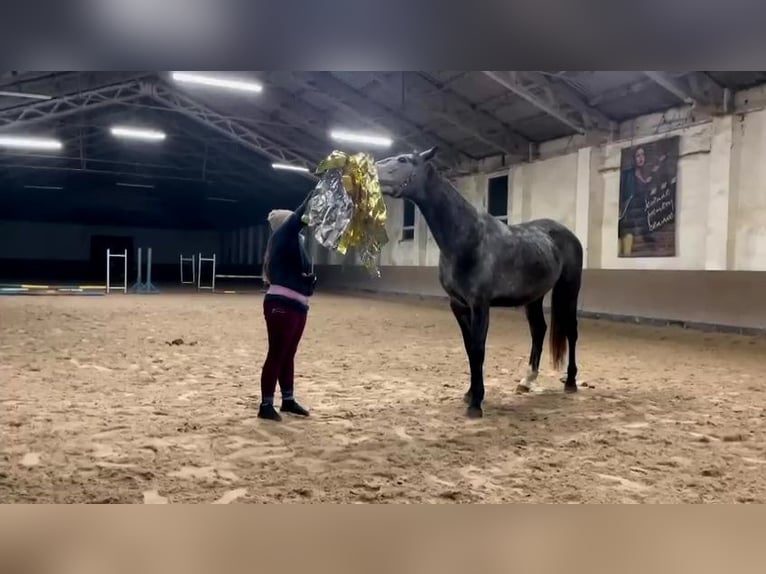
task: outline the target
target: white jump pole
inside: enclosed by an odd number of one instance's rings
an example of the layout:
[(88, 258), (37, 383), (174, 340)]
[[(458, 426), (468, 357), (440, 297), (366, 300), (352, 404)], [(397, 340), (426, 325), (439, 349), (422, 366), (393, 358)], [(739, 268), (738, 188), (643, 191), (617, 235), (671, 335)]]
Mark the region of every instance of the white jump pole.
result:
[[(197, 280), (197, 290), (208, 290), (215, 291), (216, 265), (216, 257), (215, 252), (211, 258), (204, 258), (201, 253), (199, 253), (198, 262), (199, 267), (198, 271)], [(212, 278), (210, 286), (202, 286), (202, 266), (203, 262), (212, 262)]]
[(106, 292), (109, 294), (112, 288), (111, 283), (111, 272), (110, 267), (111, 259), (116, 258), (122, 258), (124, 271), (123, 284), (122, 288), (116, 288), (126, 294), (128, 290), (127, 285), (127, 259), (128, 261), (127, 249), (126, 248), (122, 254), (112, 254), (110, 249), (108, 248), (106, 252), (106, 274), (107, 278), (106, 283)]
[[(213, 287), (218, 279), (222, 279), (226, 280), (230, 279), (253, 280), (257, 280), (264, 281), (263, 270), (263, 266), (261, 266), (261, 274), (221, 274), (217, 273), (217, 266), (214, 266)], [(233, 293), (236, 291), (223, 291), (226, 293)], [(314, 268), (313, 265), (313, 258), (312, 261), (312, 273)], [(215, 256), (214, 254), (213, 260), (215, 260)], [(217, 264), (217, 261), (214, 262)]]
[[(180, 268), (181, 284), (196, 284), (196, 258), (194, 254), (190, 257), (184, 257), (181, 253), (180, 258)], [(192, 276), (191, 281), (184, 280), (184, 272), (183, 268), (185, 262), (191, 262), (191, 274)]]
[(201, 282), (202, 260), (202, 255), (203, 254), (199, 253), (198, 258), (198, 263), (197, 263), (199, 267), (197, 275), (197, 290), (199, 291), (201, 288)]

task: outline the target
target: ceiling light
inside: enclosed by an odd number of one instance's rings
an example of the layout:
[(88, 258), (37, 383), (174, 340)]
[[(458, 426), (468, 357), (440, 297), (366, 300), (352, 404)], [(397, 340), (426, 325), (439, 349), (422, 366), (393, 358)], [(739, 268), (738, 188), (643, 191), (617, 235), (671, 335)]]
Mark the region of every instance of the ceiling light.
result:
[(146, 141), (161, 141), (166, 138), (166, 134), (160, 131), (147, 129), (117, 126), (116, 126), (111, 128), (112, 135), (119, 137), (134, 139), (138, 139)]
[(34, 185), (25, 185), (24, 187), (28, 189), (50, 190), (63, 190), (63, 187), (59, 186)]
[(25, 149), (46, 150), (59, 150), (63, 147), (60, 141), (52, 139), (18, 136), (0, 136), (0, 146)]
[(0, 96), (9, 97), (13, 97), (31, 99), (44, 100), (48, 100), (53, 98), (53, 96), (45, 95), (42, 94), (26, 93), (10, 91), (0, 91)]
[(153, 189), (155, 186), (152, 184), (127, 183), (122, 182), (117, 182), (116, 185), (118, 186), (125, 187), (140, 188), (144, 188)]
[(184, 72), (173, 72), (172, 77), (175, 81), (229, 89), (249, 92), (260, 93), (264, 87), (260, 84), (255, 82), (231, 79), (227, 78), (203, 75), (194, 73)]
[(389, 147), (393, 144), (393, 139), (383, 136), (379, 136), (367, 134), (361, 134), (343, 131), (333, 131), (329, 134), (331, 138), (340, 141), (365, 144), (384, 147)]
[(303, 172), (308, 173), (310, 170), (306, 167), (287, 164), (273, 163), (272, 166), (273, 169), (284, 170)]

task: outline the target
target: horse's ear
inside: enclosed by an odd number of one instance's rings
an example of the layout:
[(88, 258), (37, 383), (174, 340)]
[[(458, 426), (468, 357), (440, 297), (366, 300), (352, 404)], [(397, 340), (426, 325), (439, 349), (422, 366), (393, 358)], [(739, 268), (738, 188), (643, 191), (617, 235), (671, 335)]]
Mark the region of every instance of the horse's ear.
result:
[(433, 146), (433, 147), (420, 153), (420, 158), (425, 162), (429, 161), (430, 160), (435, 156), (438, 149), (438, 146)]

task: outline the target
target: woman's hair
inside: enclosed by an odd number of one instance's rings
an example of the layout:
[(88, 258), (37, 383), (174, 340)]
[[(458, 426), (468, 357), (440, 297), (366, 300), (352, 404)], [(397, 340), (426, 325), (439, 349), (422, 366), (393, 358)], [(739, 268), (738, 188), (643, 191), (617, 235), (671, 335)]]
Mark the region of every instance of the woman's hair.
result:
[(271, 210), (267, 216), (267, 220), (270, 226), (272, 232), (276, 231), (284, 222), (289, 216), (293, 214), (293, 211), (283, 209)]
[(270, 249), (273, 235), (276, 231), (293, 213), (292, 211), (283, 209), (269, 211), (267, 218), (271, 231), (271, 233), (267, 242), (263, 265), (263, 281), (270, 284), (269, 277)]

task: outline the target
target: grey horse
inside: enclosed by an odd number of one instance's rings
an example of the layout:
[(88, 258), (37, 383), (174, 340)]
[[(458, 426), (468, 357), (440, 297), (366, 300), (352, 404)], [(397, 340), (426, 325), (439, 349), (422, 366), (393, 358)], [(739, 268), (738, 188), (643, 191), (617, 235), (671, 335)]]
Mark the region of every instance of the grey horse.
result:
[(450, 306), (459, 324), (470, 366), (470, 387), (464, 398), (468, 404), (467, 415), (473, 419), (483, 416), (482, 403), (485, 395), (483, 371), (486, 341), (491, 307), (525, 307), (532, 341), (527, 373), (517, 387), (517, 392), (528, 392), (537, 376), (547, 327), (543, 309), (543, 298), (552, 289), (550, 347), (554, 367), (560, 369), (568, 346), (568, 364), (566, 376), (562, 381), (566, 392), (577, 392), (576, 344), (578, 337), (577, 304), (581, 283), (583, 251), (580, 241), (568, 228), (550, 219), (539, 219), (515, 225), (507, 225), (473, 207), (449, 182), (438, 174), (431, 161), (438, 149), (432, 148), (423, 152), (393, 156), (378, 161), (376, 165), (383, 194), (412, 201), (422, 213), (440, 250), (439, 280), (450, 301)]

